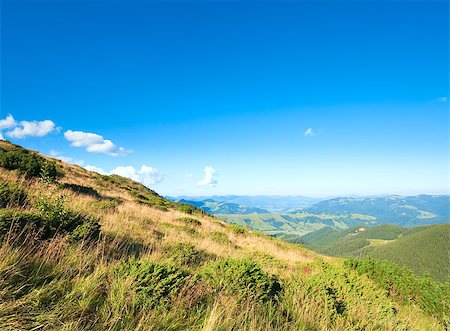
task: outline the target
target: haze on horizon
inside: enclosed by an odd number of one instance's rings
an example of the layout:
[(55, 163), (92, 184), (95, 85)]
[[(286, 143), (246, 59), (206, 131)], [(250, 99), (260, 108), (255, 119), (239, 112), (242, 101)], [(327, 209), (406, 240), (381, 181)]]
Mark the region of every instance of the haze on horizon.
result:
[(305, 196), (449, 194), (449, 32), (449, 5), (447, 1), (421, 1), (370, 2), (338, 1), (326, 3), (303, 2), (124, 2), (43, 2), (1, 1), (1, 67), (0, 138), (101, 173), (116, 173), (139, 181), (163, 195), (180, 196), (245, 195), (301, 195)]

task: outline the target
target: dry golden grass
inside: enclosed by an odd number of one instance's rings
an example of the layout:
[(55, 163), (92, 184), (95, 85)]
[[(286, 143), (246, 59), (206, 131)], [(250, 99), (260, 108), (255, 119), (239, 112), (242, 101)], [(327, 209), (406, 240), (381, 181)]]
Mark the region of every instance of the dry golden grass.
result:
[[(61, 189), (57, 183), (46, 184), (39, 179), (27, 179), (16, 172), (0, 169), (0, 180), (18, 185), (26, 191), (31, 202), (29, 209), (35, 210), (34, 203), (42, 197), (66, 196), (65, 205), (73, 211), (98, 217), (101, 227), (101, 238), (94, 244), (87, 242), (72, 244), (63, 236), (35, 244), (32, 239), (25, 243), (4, 240), (0, 247), (0, 329), (9, 330), (167, 330), (299, 330), (440, 330), (444, 328), (435, 317), (426, 316), (418, 307), (395, 304), (398, 314), (393, 314), (384, 306), (394, 305), (391, 299), (384, 297), (371, 280), (351, 272), (352, 277), (372, 291), (366, 296), (348, 303), (347, 315), (331, 314), (334, 307), (329, 301), (331, 297), (313, 296), (306, 286), (332, 286), (334, 280), (320, 278), (323, 271), (321, 261), (336, 268), (336, 282), (340, 281), (338, 273), (342, 272), (342, 259), (321, 256), (299, 246), (283, 242), (252, 231), (235, 231), (235, 227), (207, 215), (183, 213), (175, 207), (165, 210), (137, 202), (131, 191), (145, 189), (127, 179), (119, 179), (115, 182), (107, 182), (100, 175), (55, 159), (47, 158), (57, 163), (64, 174), (59, 183), (75, 184), (91, 188), (98, 192), (101, 198), (75, 192), (70, 189)], [(116, 272), (117, 267), (136, 260), (140, 263), (174, 264), (167, 256), (167, 249), (179, 243), (190, 243), (200, 252), (205, 252), (209, 259), (221, 260), (229, 257), (237, 260), (246, 258), (254, 261), (270, 275), (276, 275), (283, 282), (284, 292), (279, 302), (257, 303), (253, 299), (241, 300), (222, 289), (214, 291), (207, 282), (198, 283), (192, 278), (183, 287), (169, 306), (162, 305), (151, 309), (136, 305), (138, 297), (135, 287), (135, 276), (122, 276)], [(203, 265), (179, 268), (201, 276)], [(370, 314), (382, 310), (390, 320), (376, 320)], [(31, 286), (35, 286), (27, 294), (14, 299), (14, 294)], [(111, 197), (118, 203), (110, 208), (101, 208), (101, 203), (111, 201)], [(202, 224), (188, 223), (180, 218), (194, 218)], [(35, 270), (36, 275), (23, 276), (28, 269)], [(41, 278), (39, 273), (47, 268), (51, 270)], [(17, 281), (19, 288), (12, 287), (11, 279)], [(8, 143), (0, 141), (0, 147), (9, 147)], [(336, 287), (349, 286), (346, 281)], [(219, 240), (214, 236), (218, 233), (222, 235)]]

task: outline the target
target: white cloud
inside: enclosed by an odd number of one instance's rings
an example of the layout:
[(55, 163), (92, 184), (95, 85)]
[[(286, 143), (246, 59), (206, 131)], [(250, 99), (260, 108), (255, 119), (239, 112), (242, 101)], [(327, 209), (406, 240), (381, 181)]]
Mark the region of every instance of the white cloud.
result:
[(164, 175), (155, 168), (146, 165), (142, 165), (140, 169), (137, 169), (132, 166), (121, 166), (117, 167), (110, 172), (111, 174), (115, 174), (132, 179), (141, 183), (147, 186), (153, 185), (159, 183), (164, 179)]
[[(19, 125), (15, 127), (12, 131), (6, 132), (7, 136), (20, 139), (24, 138), (28, 136), (35, 137), (41, 137), (46, 135), (50, 133), (56, 129), (54, 121), (49, 120), (45, 120), (43, 121), (21, 121)], [(7, 119), (8, 121), (8, 116)]]
[(198, 186), (212, 186), (217, 184), (216, 172), (214, 168), (210, 166), (206, 166), (204, 169), (204, 174), (205, 172), (204, 178), (197, 183)]
[(82, 160), (78, 160), (74, 159), (71, 157), (60, 155), (60, 153), (54, 150), (50, 150), (50, 156), (54, 157), (55, 158), (68, 163), (77, 165), (82, 166), (84, 165), (84, 161)]
[(446, 97), (441, 97), (437, 98), (438, 101), (443, 103), (447, 103), (448, 101), (448, 97), (444, 96)]
[(100, 168), (90, 165), (86, 165), (85, 169), (99, 173), (105, 175), (109, 175), (114, 174), (129, 178), (133, 180), (141, 183), (147, 186), (154, 185), (160, 182), (164, 179), (164, 175), (160, 171), (155, 168), (146, 165), (142, 165), (140, 169), (137, 169), (132, 166), (119, 166), (108, 172)]
[(3, 129), (8, 129), (13, 127), (17, 125), (17, 124), (12, 115), (9, 114), (5, 119), (1, 120), (0, 121), (0, 130)]
[(155, 168), (149, 166), (143, 165), (142, 165), (140, 170), (139, 172), (140, 178), (141, 176), (140, 182), (147, 186), (156, 184), (160, 182), (164, 179), (164, 175)]
[(0, 132), (0, 140), (5, 140), (2, 134)]
[(308, 128), (304, 133), (304, 136), (307, 137), (312, 137), (316, 135), (314, 132), (312, 128)]
[(98, 173), (103, 175), (107, 175), (108, 173), (104, 170), (101, 168), (91, 165), (86, 165), (84, 168), (89, 171), (97, 172)]
[(112, 172), (109, 173), (118, 175), (129, 178), (136, 181), (139, 181), (140, 178), (136, 170), (133, 166), (120, 166), (110, 171)]
[(104, 139), (103, 136), (94, 133), (90, 133), (81, 131), (75, 131), (69, 130), (64, 133), (65, 139), (71, 142), (71, 146), (78, 147), (85, 147), (88, 152), (108, 154), (114, 156), (122, 155), (126, 154), (125, 148), (116, 146), (111, 140)]

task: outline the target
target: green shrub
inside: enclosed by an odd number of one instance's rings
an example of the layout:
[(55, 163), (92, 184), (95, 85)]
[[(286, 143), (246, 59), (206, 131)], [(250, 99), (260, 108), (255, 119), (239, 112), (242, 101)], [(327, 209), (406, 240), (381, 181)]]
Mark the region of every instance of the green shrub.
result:
[(211, 255), (202, 250), (198, 250), (195, 246), (189, 243), (177, 243), (166, 248), (164, 253), (167, 258), (171, 261), (182, 266), (198, 266), (207, 260), (211, 259)]
[(230, 225), (230, 228), (232, 232), (239, 235), (241, 234), (245, 234), (249, 231), (248, 230), (244, 228), (237, 225)]
[(188, 234), (193, 237), (202, 237), (202, 236), (198, 231), (191, 227), (187, 226), (179, 226), (181, 227), (177, 227), (177, 229), (182, 231)]
[(88, 240), (93, 239), (98, 239), (100, 232), (100, 226), (98, 222), (98, 219), (94, 218), (84, 215), (75, 215), (73, 220), (80, 225), (75, 226), (72, 231), (68, 231), (70, 239), (74, 241)]
[(42, 175), (49, 179), (55, 179), (60, 175), (58, 171), (54, 162), (50, 162), (40, 156), (36, 154), (23, 149), (18, 148), (12, 149), (7, 150), (0, 148), (0, 166), (9, 170), (17, 170), (28, 177), (38, 177)]
[(76, 184), (70, 183), (63, 183), (59, 185), (60, 190), (61, 189), (68, 189), (78, 194), (88, 195), (98, 199), (102, 198), (101, 197), (101, 196), (96, 190), (91, 187)]
[(38, 200), (37, 207), (44, 221), (43, 234), (43, 240), (53, 236), (57, 233), (64, 234), (69, 233), (71, 238), (76, 241), (83, 239), (98, 239), (100, 232), (100, 226), (97, 218), (79, 213), (75, 213), (64, 206), (65, 197), (59, 196), (53, 199), (42, 197)]
[(53, 199), (49, 199), (41, 196), (37, 203), (38, 212), (34, 212), (9, 209), (0, 211), (0, 239), (4, 237), (9, 231), (16, 234), (21, 233), (25, 234), (33, 232), (36, 238), (44, 240), (52, 237), (57, 234), (64, 235), (68, 235), (73, 241), (97, 239), (100, 233), (100, 226), (97, 218), (87, 215), (72, 212), (64, 206), (64, 197), (57, 197)]
[(182, 203), (180, 203), (178, 207), (178, 210), (187, 214), (193, 214), (195, 210), (196, 209), (192, 206), (188, 204)]
[(394, 302), (387, 297), (382, 289), (369, 279), (341, 265), (332, 265), (319, 260), (304, 266), (293, 278), (287, 289), (288, 295), (295, 299), (293, 310), (304, 309), (303, 305), (307, 303), (315, 306), (316, 311), (311, 312), (314, 319), (324, 321), (329, 329), (356, 330), (387, 330), (390, 323), (396, 323), (396, 310)]
[(281, 290), (281, 285), (276, 276), (271, 276), (261, 269), (258, 265), (248, 258), (238, 260), (227, 258), (227, 259), (211, 262), (205, 269), (204, 273), (206, 278), (213, 286), (218, 291), (222, 290), (232, 295), (237, 295), (239, 299), (242, 299), (250, 297), (256, 300), (266, 301), (279, 298), (277, 297)]
[(220, 232), (211, 232), (210, 235), (212, 240), (220, 244), (226, 244), (230, 243), (229, 237), (224, 233)]
[(179, 202), (174, 203), (174, 204), (178, 210), (185, 213), (190, 214), (207, 215), (207, 213), (202, 209), (192, 205), (186, 203), (180, 202)]
[(27, 203), (27, 195), (24, 190), (13, 184), (8, 183), (4, 182), (0, 182), (0, 208), (11, 207), (24, 207)]
[(50, 213), (46, 214), (41, 212), (33, 212), (9, 209), (0, 211), (0, 240), (9, 232), (19, 234), (34, 233), (35, 237), (42, 240), (49, 239), (57, 234), (68, 235), (71, 240), (76, 241), (84, 239), (89, 240), (98, 238), (100, 233), (100, 226), (97, 219), (86, 215), (82, 215), (67, 211), (59, 214), (55, 213)]
[(199, 220), (193, 218), (187, 217), (183, 217), (181, 218), (177, 218), (176, 221), (184, 223), (188, 225), (199, 226), (202, 224)]
[(428, 276), (418, 277), (410, 270), (389, 261), (378, 261), (371, 258), (365, 258), (361, 259), (348, 259), (345, 263), (346, 266), (357, 271), (358, 273), (367, 275), (382, 287), (386, 291), (387, 295), (403, 303), (414, 302), (426, 312), (429, 314), (449, 319), (445, 316), (450, 310), (450, 282), (440, 283), (435, 281)]
[(121, 278), (130, 277), (133, 279), (133, 286), (137, 295), (134, 303), (136, 307), (152, 308), (158, 305), (170, 302), (177, 293), (179, 293), (183, 286), (191, 276), (189, 273), (177, 267), (154, 263), (149, 261), (142, 262), (132, 261), (120, 265), (116, 271), (116, 275)]

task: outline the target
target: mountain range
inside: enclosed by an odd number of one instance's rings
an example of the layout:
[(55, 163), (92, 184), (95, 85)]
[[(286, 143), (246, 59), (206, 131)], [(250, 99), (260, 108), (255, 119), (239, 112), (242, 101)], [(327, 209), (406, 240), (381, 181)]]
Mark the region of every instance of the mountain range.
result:
[[(279, 197), (255, 197), (253, 206), (257, 205), (261, 207), (251, 207), (229, 201), (236, 201), (243, 202), (252, 200), (247, 196), (214, 197), (206, 199), (200, 197), (187, 199), (171, 198), (177, 201), (192, 204), (231, 223), (245, 226), (250, 229), (264, 232), (271, 235), (285, 233), (300, 235), (317, 230), (326, 226), (335, 229), (344, 229), (358, 225), (373, 226), (383, 224), (393, 224), (401, 226), (413, 226), (445, 223), (450, 221), (450, 197), (445, 195), (427, 195), (409, 196), (391, 195), (389, 196), (367, 197), (342, 197), (313, 202), (315, 198), (296, 197), (290, 200), (288, 209), (292, 211), (288, 213), (279, 213), (273, 212), (274, 201), (278, 201)], [(300, 201), (304, 207), (293, 208), (295, 201)], [(218, 201), (213, 199), (227, 198), (228, 201)], [(264, 205), (265, 200), (269, 205)]]
[(214, 213), (221, 214), (227, 214), (226, 210), (231, 208), (225, 207), (227, 203), (237, 204), (251, 210), (251, 208), (255, 208), (255, 210), (261, 210), (261, 213), (288, 213), (303, 208), (311, 207), (315, 203), (324, 200), (323, 198), (319, 198), (300, 196), (289, 196), (267, 195), (256, 195), (252, 196), (248, 195), (225, 195), (219, 196), (189, 196), (165, 197), (171, 200), (178, 201), (183, 200), (197, 203), (201, 205), (204, 201), (207, 208), (214, 202), (224, 207), (224, 209), (216, 208)]

